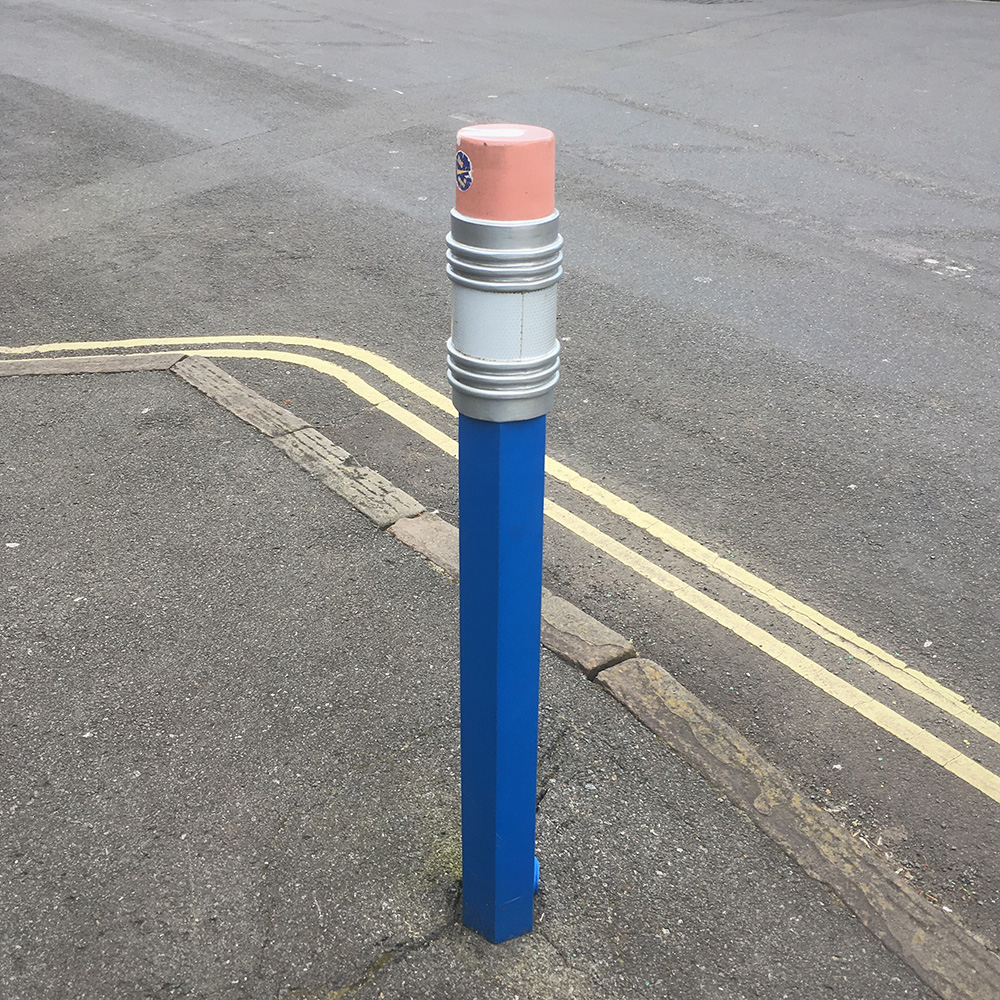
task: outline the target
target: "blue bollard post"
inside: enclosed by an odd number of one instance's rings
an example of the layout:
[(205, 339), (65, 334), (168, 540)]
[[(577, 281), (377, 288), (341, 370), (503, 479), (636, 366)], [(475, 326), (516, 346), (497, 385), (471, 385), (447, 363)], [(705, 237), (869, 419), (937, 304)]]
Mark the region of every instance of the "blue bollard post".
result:
[(463, 921), (491, 941), (500, 942), (531, 930), (533, 918), (535, 824), (539, 675), (540, 610), (545, 428), (545, 416), (511, 423), (493, 423), (459, 415), (459, 492), (460, 502), (461, 646)]
[(545, 421), (558, 375), (558, 343), (555, 335), (556, 283), (561, 275), (561, 244), (554, 202), (554, 138), (549, 130), (519, 125), (491, 125), (466, 128), (458, 132), (456, 206), (448, 239), (448, 274), (454, 285), (448, 376), (459, 417), (460, 614), (463, 922), (494, 943), (531, 931), (539, 868), (534, 854), (535, 834), (545, 437)]

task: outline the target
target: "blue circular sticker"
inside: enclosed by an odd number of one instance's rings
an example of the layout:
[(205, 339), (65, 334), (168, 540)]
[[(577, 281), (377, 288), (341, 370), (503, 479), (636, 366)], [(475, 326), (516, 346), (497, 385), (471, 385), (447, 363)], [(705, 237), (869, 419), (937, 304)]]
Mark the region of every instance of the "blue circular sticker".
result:
[(456, 154), (456, 181), (458, 188), (462, 191), (467, 191), (473, 182), (472, 171), (472, 164), (470, 159), (464, 151), (459, 150)]

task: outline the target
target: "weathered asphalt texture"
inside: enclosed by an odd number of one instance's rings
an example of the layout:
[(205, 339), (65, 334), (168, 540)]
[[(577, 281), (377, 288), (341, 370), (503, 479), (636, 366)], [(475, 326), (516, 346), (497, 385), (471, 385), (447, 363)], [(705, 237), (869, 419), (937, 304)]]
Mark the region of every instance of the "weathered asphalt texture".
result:
[[(443, 391), (449, 291), (441, 254), (453, 192), (451, 160), (455, 129), (472, 120), (530, 121), (552, 127), (558, 138), (558, 200), (568, 259), (559, 295), (563, 374), (548, 432), (553, 456), (960, 692), (988, 718), (1000, 719), (996, 665), (1000, 636), (1000, 477), (999, 198), (997, 4), (925, 0), (771, 0), (700, 4), (678, 0), (575, 0), (570, 18), (564, 4), (517, 0), (496, 4), (339, 0), (157, 0), (136, 5), (89, 0), (0, 0), (0, 342), (7, 345), (140, 336), (308, 333), (366, 345)], [(627, 635), (869, 842), (881, 845), (926, 893), (985, 936), (1000, 928), (1000, 812), (995, 804), (754, 651), (574, 541), (553, 531), (546, 567), (548, 585)], [(405, 432), (374, 423), (358, 401), (350, 426), (326, 379), (253, 363), (253, 385), (316, 425), (335, 429), (335, 442), (446, 514), (454, 500), (454, 463)], [(948, 719), (889, 689), (876, 691), (934, 733), (948, 732)], [(962, 731), (952, 742), (998, 772), (1000, 746)], [(622, 527), (562, 491), (553, 497), (617, 536)], [(846, 658), (783, 636), (837, 670)], [(650, 539), (624, 537), (645, 556), (669, 559)], [(688, 568), (692, 585), (717, 586)], [(762, 627), (783, 628), (752, 607)]]
[(538, 824), (543, 879), (533, 934), (492, 948), (459, 925), (457, 588), (425, 560), (370, 523), (258, 434), (169, 373), (3, 379), (0, 534), (5, 604), (0, 661), (2, 706), (0, 982), (7, 1000), (130, 998), (534, 997), (933, 997), (932, 993), (829, 895), (650, 733), (573, 667), (543, 654)]

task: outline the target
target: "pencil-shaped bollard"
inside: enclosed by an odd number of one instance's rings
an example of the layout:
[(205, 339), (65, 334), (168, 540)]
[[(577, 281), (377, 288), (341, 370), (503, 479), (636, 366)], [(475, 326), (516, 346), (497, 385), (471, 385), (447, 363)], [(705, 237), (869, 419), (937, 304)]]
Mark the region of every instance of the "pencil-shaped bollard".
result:
[(554, 202), (555, 141), (551, 131), (533, 126), (499, 124), (465, 127), (457, 134), (456, 197), (448, 239), (447, 272), (454, 285), (448, 376), (459, 417), (460, 603), (463, 922), (494, 943), (531, 931), (538, 875), (534, 852), (538, 721), (545, 424), (558, 374), (559, 346), (556, 337), (556, 283), (561, 275), (562, 245)]

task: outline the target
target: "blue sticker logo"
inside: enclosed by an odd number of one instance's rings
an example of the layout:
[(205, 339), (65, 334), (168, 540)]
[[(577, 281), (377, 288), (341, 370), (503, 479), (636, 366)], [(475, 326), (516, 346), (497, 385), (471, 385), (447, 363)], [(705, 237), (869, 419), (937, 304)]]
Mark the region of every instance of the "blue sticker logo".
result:
[(459, 150), (456, 154), (456, 181), (458, 188), (462, 191), (467, 191), (473, 182), (471, 160), (465, 152)]

